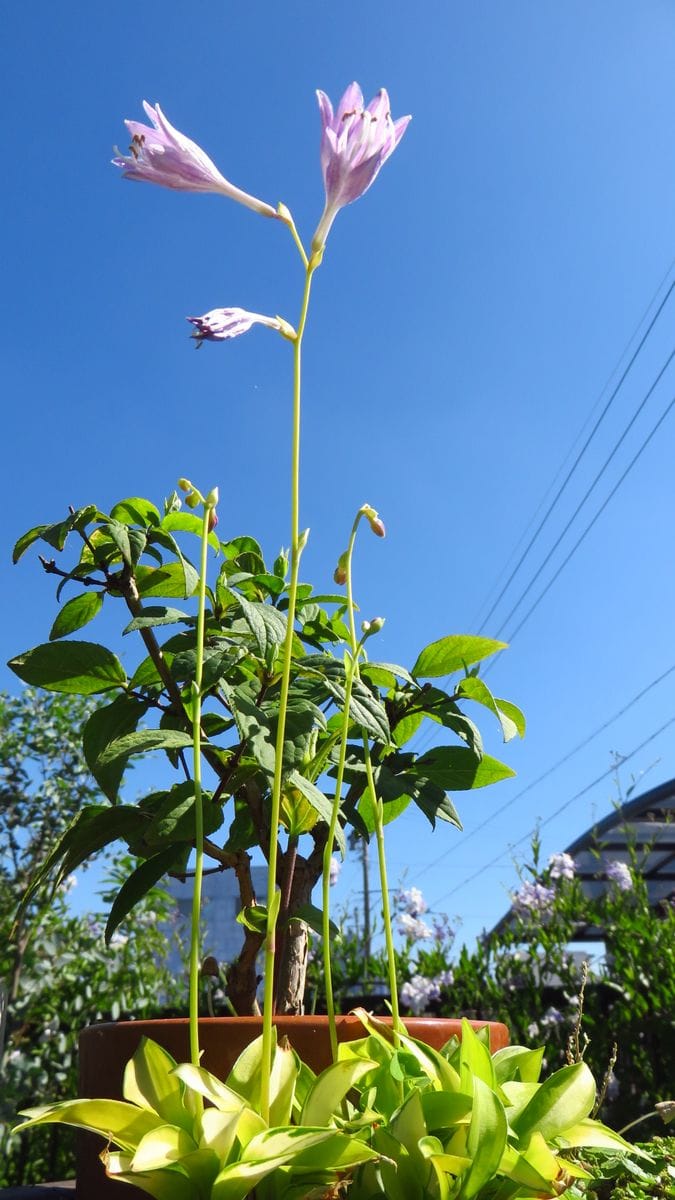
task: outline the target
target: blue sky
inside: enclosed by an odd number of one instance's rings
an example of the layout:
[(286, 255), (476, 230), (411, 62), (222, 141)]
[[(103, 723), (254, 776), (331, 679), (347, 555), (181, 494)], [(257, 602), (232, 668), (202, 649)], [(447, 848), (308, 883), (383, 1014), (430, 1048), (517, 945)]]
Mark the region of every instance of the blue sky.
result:
[[(259, 329), (231, 345), (191, 348), (184, 316), (231, 304), (296, 319), (301, 281), (297, 257), (283, 229), (215, 196), (190, 196), (122, 182), (109, 162), (113, 143), (128, 144), (122, 118), (142, 118), (141, 100), (159, 101), (172, 122), (202, 145), (229, 179), (270, 202), (285, 201), (308, 242), (323, 207), (316, 86), (336, 99), (353, 78), (370, 94), (387, 85), (395, 117), (412, 112), (413, 123), (368, 195), (338, 216), (315, 284), (305, 357), (302, 524), (312, 527), (303, 573), (327, 589), (356, 507), (369, 500), (386, 519), (387, 540), (364, 539), (357, 551), (356, 588), (364, 614), (387, 616), (377, 657), (411, 664), (422, 645), (449, 632), (475, 632), (518, 555), (514, 553), (586, 426), (605, 385), (662, 281), (671, 282), (675, 239), (675, 9), (663, 0), (429, 2), (415, 15), (399, 0), (341, 4), (186, 5), (150, 0), (143, 5), (12, 6), (5, 12), (0, 64), (6, 171), (2, 301), (4, 548), (1, 662), (45, 638), (57, 606), (32, 554), (11, 569), (10, 546), (22, 530), (92, 500), (104, 508), (133, 493), (161, 501), (181, 474), (220, 488), (222, 534), (253, 533), (272, 557), (287, 540), (290, 354), (284, 342)], [(610, 767), (612, 751), (627, 755), (675, 715), (675, 672), (545, 781), (516, 797), (675, 661), (671, 462), (675, 416), (671, 413), (563, 573), (488, 677), (495, 691), (521, 704), (530, 722), (525, 742), (502, 749), (518, 778), (456, 799), (468, 833), (492, 819), (470, 839), (407, 815), (390, 833), (390, 870), (463, 919), (467, 940), (500, 917), (516, 877), (509, 847)], [(496, 636), (505, 617), (568, 519), (675, 344), (675, 296), (670, 300), (544, 531), (485, 632)], [(669, 371), (651, 397), (579, 519), (529, 596), (533, 600), (675, 395), (675, 372)], [(562, 847), (610, 809), (617, 788), (607, 777), (542, 829), (545, 855)], [(650, 787), (675, 775), (673, 725), (622, 768), (624, 787), (634, 770)], [(357, 868), (345, 868), (335, 901), (359, 887)], [(14, 691), (17, 680), (4, 669), (1, 684)], [(493, 730), (488, 749), (503, 754)]]

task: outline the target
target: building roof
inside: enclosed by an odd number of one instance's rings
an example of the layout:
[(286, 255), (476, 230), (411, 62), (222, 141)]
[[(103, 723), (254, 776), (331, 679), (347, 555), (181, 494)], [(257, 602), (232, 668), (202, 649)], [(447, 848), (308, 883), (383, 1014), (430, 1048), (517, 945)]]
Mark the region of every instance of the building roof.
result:
[[(636, 856), (638, 867), (647, 885), (650, 904), (654, 907), (675, 895), (675, 778), (620, 806), (566, 847), (566, 851), (575, 861), (577, 878), (588, 898), (595, 898), (605, 892), (608, 886), (606, 871), (609, 862), (630, 863), (632, 851)], [(585, 925), (578, 927), (575, 941), (603, 940), (604, 932), (601, 928)], [(494, 933), (514, 922), (514, 912), (512, 908), (495, 926)]]

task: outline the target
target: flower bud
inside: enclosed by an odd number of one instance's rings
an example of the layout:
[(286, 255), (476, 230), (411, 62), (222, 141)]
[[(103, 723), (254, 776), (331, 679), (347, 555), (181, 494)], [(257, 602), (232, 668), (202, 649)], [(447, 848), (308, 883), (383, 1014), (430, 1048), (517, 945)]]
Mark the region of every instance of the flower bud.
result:
[(302, 553), (302, 552), (306, 546), (309, 536), (310, 530), (311, 529), (307, 528), (300, 533), (298, 540), (298, 553)]
[(363, 620), (361, 623), (361, 630), (363, 634), (369, 634), (371, 630), (371, 623), (367, 620)]
[(218, 516), (214, 507), (209, 510), (208, 527), (208, 533), (212, 532), (218, 524)]
[(339, 585), (345, 585), (347, 582), (347, 569), (348, 551), (345, 551), (340, 555), (333, 577), (335, 583)]
[(194, 509), (198, 506), (200, 502), (200, 498), (198, 494), (194, 489), (186, 495), (185, 502), (189, 508)]
[(360, 508), (360, 513), (367, 519), (373, 533), (379, 537), (384, 537), (386, 533), (385, 527), (376, 510), (370, 504), (365, 504)]
[(215, 486), (207, 495), (205, 499), (205, 506), (213, 508), (217, 506), (219, 499), (219, 489)]
[(185, 477), (181, 477), (178, 481), (178, 487), (183, 491), (187, 492), (191, 491), (193, 486), (191, 482)]
[(375, 617), (370, 623), (370, 632), (371, 634), (379, 632), (383, 627), (385, 622), (385, 618), (381, 617)]

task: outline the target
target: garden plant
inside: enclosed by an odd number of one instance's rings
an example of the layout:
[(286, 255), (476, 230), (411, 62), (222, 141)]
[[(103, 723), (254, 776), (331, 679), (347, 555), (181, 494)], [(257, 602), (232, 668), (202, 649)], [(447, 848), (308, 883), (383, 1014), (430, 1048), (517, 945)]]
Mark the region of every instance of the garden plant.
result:
[[(286, 205), (273, 206), (230, 184), (202, 149), (172, 126), (158, 106), (145, 105), (151, 126), (128, 120), (131, 148), (113, 161), (126, 178), (191, 192), (214, 192), (243, 205), (290, 234), (303, 274), (297, 321), (226, 306), (189, 319), (197, 343), (226, 341), (260, 324), (287, 340), (293, 363), (291, 424), (290, 547), (268, 564), (256, 538), (226, 534), (217, 488), (183, 478), (164, 505), (140, 497), (124, 498), (105, 513), (94, 502), (28, 531), (16, 545), (15, 559), (37, 541), (48, 544), (42, 567), (69, 593), (46, 642), (13, 658), (11, 668), (28, 684), (76, 695), (106, 695), (82, 731), (85, 757), (106, 801), (82, 809), (28, 889), (26, 905), (50, 879), (57, 885), (92, 854), (120, 839), (141, 861), (113, 900), (106, 932), (108, 938), (163, 875), (195, 870), (190, 964), (190, 1061), (178, 1064), (157, 1044), (144, 1039), (124, 1070), (124, 1100), (79, 1099), (28, 1110), (23, 1128), (61, 1122), (100, 1132), (107, 1174), (158, 1197), (277, 1200), (349, 1194), (357, 1199), (556, 1195), (572, 1180), (588, 1176), (570, 1152), (586, 1144), (618, 1152), (626, 1143), (592, 1117), (596, 1086), (587, 1064), (575, 1060), (539, 1082), (542, 1052), (515, 1046), (494, 1053), (465, 1022), (462, 1039), (435, 1052), (409, 1036), (400, 1017), (385, 849), (385, 826), (415, 803), (430, 821), (460, 825), (450, 793), (485, 786), (513, 773), (485, 752), (473, 714), (482, 707), (500, 724), (505, 741), (525, 731), (519, 708), (493, 696), (477, 669), (504, 644), (484, 637), (449, 634), (424, 647), (410, 668), (371, 658), (382, 617), (358, 621), (352, 563), (355, 540), (363, 529), (382, 539), (385, 523), (368, 501), (346, 523), (345, 542), (331, 554), (336, 592), (316, 591), (301, 578), (301, 557), (309, 535), (300, 520), (301, 359), (313, 282), (338, 212), (366, 192), (405, 133), (410, 117), (393, 120), (386, 90), (365, 105), (359, 87), (352, 83), (336, 107), (319, 91), (325, 206), (307, 250)], [(362, 1011), (363, 1038), (338, 1046), (331, 968), (330, 876), (332, 855), (344, 853), (347, 830), (374, 841), (377, 855), (391, 1012), (388, 1025)], [(262, 1030), (222, 1081), (201, 1066), (198, 1022), (200, 889), (205, 857), (238, 875), (245, 943), (226, 981), (230, 1003), (241, 1014), (257, 1011), (259, 958), (263, 961)], [(309, 925), (320, 933), (333, 1064), (317, 1076), (276, 1033), (274, 1016), (302, 1011)], [(118, 796), (126, 762), (157, 749), (164, 752), (180, 779), (129, 805)], [(130, 677), (112, 648), (71, 637), (114, 603), (124, 616), (124, 632), (140, 642), (140, 660)], [(424, 720), (442, 726), (454, 740), (418, 755), (408, 745)], [(249, 851), (258, 846), (268, 862), (267, 896), (252, 892)], [(186, 547), (191, 536), (199, 549), (193, 566)], [(321, 881), (321, 906), (312, 907), (312, 890)], [(194, 597), (197, 611), (177, 606)]]

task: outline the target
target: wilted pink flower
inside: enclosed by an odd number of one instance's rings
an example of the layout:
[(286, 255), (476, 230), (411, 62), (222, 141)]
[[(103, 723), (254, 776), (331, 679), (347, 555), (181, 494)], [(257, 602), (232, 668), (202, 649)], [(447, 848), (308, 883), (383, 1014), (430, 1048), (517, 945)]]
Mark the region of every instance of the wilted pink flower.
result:
[(325, 207), (312, 242), (313, 251), (318, 251), (324, 246), (327, 236), (338, 211), (364, 194), (376, 177), (382, 165), (397, 146), (411, 118), (407, 115), (394, 122), (391, 117), (389, 97), (385, 89), (381, 89), (365, 109), (363, 95), (357, 83), (352, 83), (343, 94), (335, 114), (330, 99), (322, 90), (317, 92), (322, 122), (321, 163), (326, 194)]
[(187, 320), (195, 326), (196, 331), (191, 336), (196, 339), (198, 348), (204, 340), (212, 340), (216, 341), (231, 339), (247, 332), (254, 324), (258, 323), (280, 331), (282, 327), (282, 323), (279, 318), (274, 318), (246, 311), (239, 307), (214, 309), (200, 317), (188, 317)]
[(262, 215), (273, 217), (278, 215), (271, 206), (241, 190), (226, 180), (206, 153), (194, 142), (172, 126), (163, 113), (159, 105), (152, 106), (145, 100), (142, 105), (153, 126), (130, 120), (124, 121), (132, 137), (128, 157), (118, 152), (112, 163), (122, 169), (124, 178), (153, 183), (176, 190), (218, 193), (241, 203)]

